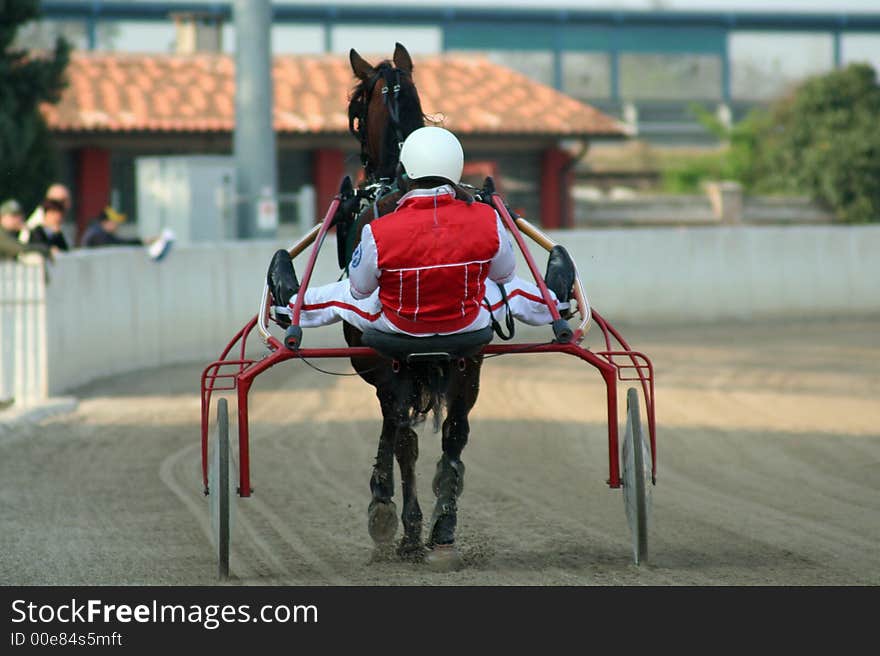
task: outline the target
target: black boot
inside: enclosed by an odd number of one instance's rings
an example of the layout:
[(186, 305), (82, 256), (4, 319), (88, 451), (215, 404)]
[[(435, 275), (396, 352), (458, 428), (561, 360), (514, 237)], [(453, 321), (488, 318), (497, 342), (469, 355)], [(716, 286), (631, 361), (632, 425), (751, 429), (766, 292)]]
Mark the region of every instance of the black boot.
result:
[[(267, 283), (272, 294), (274, 306), (286, 307), (291, 299), (299, 290), (300, 285), (297, 279), (289, 253), (283, 249), (279, 249), (272, 257), (267, 274)], [(276, 313), (276, 320), (283, 328), (291, 324), (286, 314)]]
[(559, 244), (551, 249), (544, 278), (548, 288), (555, 293), (559, 302), (566, 302), (570, 300), (571, 292), (575, 279), (575, 269), (573, 261), (565, 248)]
[[(565, 248), (559, 244), (551, 249), (548, 259), (546, 272), (544, 277), (547, 287), (556, 294), (557, 300), (561, 303), (566, 303), (570, 301), (572, 288), (575, 281), (575, 267), (573, 261)], [(571, 314), (570, 310), (561, 311), (563, 318), (569, 318)]]

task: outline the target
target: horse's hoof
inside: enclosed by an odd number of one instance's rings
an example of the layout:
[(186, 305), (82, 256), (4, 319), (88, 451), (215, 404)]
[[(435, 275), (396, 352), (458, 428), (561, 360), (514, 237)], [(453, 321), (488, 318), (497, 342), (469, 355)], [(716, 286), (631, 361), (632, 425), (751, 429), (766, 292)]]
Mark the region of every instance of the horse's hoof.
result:
[(404, 538), (400, 542), (397, 548), (397, 554), (400, 559), (409, 561), (420, 562), (424, 560), (426, 553), (426, 549), (421, 542), (408, 541)]
[(449, 572), (461, 569), (463, 565), (463, 560), (460, 553), (453, 543), (449, 545), (435, 545), (427, 551), (425, 558), (426, 563), (433, 571), (442, 572)]
[(385, 502), (379, 501), (372, 501), (368, 510), (368, 530), (371, 537), (376, 544), (385, 544), (390, 543), (393, 539), (397, 530), (398, 522), (396, 506), (392, 501)]

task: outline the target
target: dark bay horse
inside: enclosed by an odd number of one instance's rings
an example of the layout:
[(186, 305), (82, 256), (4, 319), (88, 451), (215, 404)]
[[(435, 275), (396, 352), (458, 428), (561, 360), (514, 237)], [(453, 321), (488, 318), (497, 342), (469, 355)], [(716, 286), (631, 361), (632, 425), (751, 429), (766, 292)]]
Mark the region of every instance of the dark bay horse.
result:
[[(462, 491), (464, 471), (461, 455), (469, 435), (468, 414), (477, 400), (482, 355), (437, 365), (402, 364), (396, 371), (391, 359), (352, 358), (352, 365), (364, 380), (375, 386), (383, 417), (378, 450), (370, 481), (372, 497), (368, 512), (369, 534), (378, 545), (393, 542), (398, 523), (394, 496), (394, 458), (400, 467), (403, 498), (401, 518), (405, 530), (396, 550), (402, 556), (419, 558), (426, 554), (429, 561), (445, 569), (459, 565), (460, 557), (454, 546), (458, 497)], [(348, 111), (350, 131), (361, 142), (361, 159), (366, 179), (344, 199), (336, 219), (341, 267), (346, 267), (364, 224), (393, 210), (401, 194), (395, 184), (400, 145), (411, 132), (425, 123), (417, 90), (412, 79), (413, 63), (406, 49), (397, 43), (392, 60), (372, 66), (353, 49), (350, 53), (351, 67), (358, 82), (351, 95)], [(422, 541), (422, 515), (416, 492), (415, 466), (418, 456), (418, 437), (414, 427), (430, 412), (434, 412), (435, 431), (442, 416), (442, 452), (432, 484), (437, 499), (428, 530), (427, 553)], [(361, 332), (349, 324), (344, 324), (344, 337), (350, 346), (363, 345)]]

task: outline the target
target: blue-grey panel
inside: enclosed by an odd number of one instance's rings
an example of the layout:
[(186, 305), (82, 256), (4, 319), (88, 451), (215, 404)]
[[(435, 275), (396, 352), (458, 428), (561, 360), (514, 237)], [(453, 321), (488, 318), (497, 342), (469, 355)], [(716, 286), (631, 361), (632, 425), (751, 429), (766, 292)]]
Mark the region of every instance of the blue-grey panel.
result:
[(724, 52), (727, 34), (726, 30), (718, 28), (698, 27), (680, 27), (676, 26), (656, 27), (625, 26), (619, 28), (615, 34), (617, 48), (622, 51), (634, 52), (669, 53), (696, 53), (719, 54)]
[(567, 25), (562, 29), (561, 40), (561, 47), (566, 50), (597, 50), (606, 51), (612, 48), (614, 27), (606, 25), (589, 26), (579, 25)]
[(555, 26), (550, 23), (541, 23), (529, 25), (517, 24), (504, 24), (496, 22), (473, 24), (453, 23), (444, 28), (444, 49), (491, 50), (546, 50), (555, 48)]
[[(726, 30), (722, 28), (669, 26), (662, 27), (593, 25), (566, 25), (561, 27), (546, 23), (538, 23), (530, 25), (506, 24), (490, 31), (483, 25), (476, 25), (453, 23), (445, 27), (445, 49), (523, 50), (541, 50), (554, 49), (558, 46), (565, 50), (607, 51), (615, 48), (623, 52), (666, 53), (688, 53), (719, 54), (724, 51), (726, 40)], [(557, 45), (556, 29), (560, 30), (560, 38)]]

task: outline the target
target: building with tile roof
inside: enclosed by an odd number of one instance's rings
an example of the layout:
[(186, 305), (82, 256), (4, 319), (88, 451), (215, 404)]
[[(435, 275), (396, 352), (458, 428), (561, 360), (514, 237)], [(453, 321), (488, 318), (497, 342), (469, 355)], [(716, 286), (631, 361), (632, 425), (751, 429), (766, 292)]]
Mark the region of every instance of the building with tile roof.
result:
[[(110, 200), (131, 215), (135, 214), (135, 159), (141, 156), (176, 154), (228, 154), (232, 151), (235, 81), (234, 58), (212, 52), (186, 55), (75, 53), (68, 69), (69, 84), (59, 104), (43, 108), (61, 154), (67, 179), (75, 190), (77, 219), (80, 229)], [(569, 179), (572, 150), (592, 139), (618, 139), (626, 135), (621, 123), (588, 105), (480, 56), (440, 56), (415, 58), (414, 78), (427, 118), (455, 132), (462, 139), (468, 158), (468, 172), (476, 176), (494, 172), (515, 207), (549, 227), (570, 225)], [(278, 56), (273, 59), (274, 103), (273, 118), (278, 147), (279, 187), (282, 197), (310, 184), (316, 189), (316, 214), (320, 217), (344, 174), (357, 175), (359, 144), (348, 132), (347, 103), (354, 81), (347, 57), (337, 55)], [(296, 219), (282, 206), (282, 218)]]

